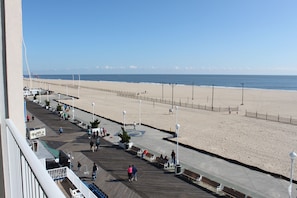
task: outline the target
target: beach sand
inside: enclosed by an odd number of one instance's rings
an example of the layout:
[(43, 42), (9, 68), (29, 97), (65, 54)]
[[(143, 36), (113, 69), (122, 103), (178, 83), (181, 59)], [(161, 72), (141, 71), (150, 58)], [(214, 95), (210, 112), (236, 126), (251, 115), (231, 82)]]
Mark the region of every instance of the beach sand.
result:
[[(174, 132), (176, 123), (180, 124), (179, 135), (179, 142), (231, 159), (274, 173), (289, 177), (290, 169), (290, 162), (289, 153), (297, 149), (297, 126), (288, 124), (251, 118), (245, 116), (245, 111), (272, 115), (297, 119), (297, 91), (268, 90), (212, 87), (159, 84), (89, 81), (55, 80), (33, 79), (31, 87), (35, 88), (39, 87), (52, 90), (56, 93), (62, 93), (80, 98), (74, 101), (76, 107), (92, 112), (92, 103), (95, 103), (94, 109), (95, 113), (103, 117), (118, 121), (123, 123), (123, 111), (126, 111), (125, 120), (126, 124), (138, 123), (139, 122), (161, 129)], [(225, 108), (232, 107), (238, 107), (238, 111), (233, 111), (230, 115), (228, 111), (220, 112), (181, 107), (175, 108), (173, 113), (168, 113), (172, 106), (171, 102), (172, 96), (176, 102)], [(129, 94), (158, 99), (165, 101), (166, 99), (169, 104), (162, 104), (158, 102), (149, 101), (120, 96), (119, 91)], [(24, 85), (30, 87), (29, 81), (25, 78)], [(72, 106), (71, 99), (62, 101)]]

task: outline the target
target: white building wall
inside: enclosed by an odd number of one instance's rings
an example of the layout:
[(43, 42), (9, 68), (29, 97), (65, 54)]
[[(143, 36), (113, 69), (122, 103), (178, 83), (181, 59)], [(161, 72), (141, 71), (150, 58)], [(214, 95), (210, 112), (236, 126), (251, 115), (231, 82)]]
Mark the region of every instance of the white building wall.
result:
[(26, 130), (25, 131), (24, 111), (23, 85), (23, 84), (22, 45), (22, 4), (21, 0), (5, 0), (5, 7), (6, 41), (7, 78), (8, 94), (8, 98), (9, 118), (13, 120), (16, 126), (25, 138)]

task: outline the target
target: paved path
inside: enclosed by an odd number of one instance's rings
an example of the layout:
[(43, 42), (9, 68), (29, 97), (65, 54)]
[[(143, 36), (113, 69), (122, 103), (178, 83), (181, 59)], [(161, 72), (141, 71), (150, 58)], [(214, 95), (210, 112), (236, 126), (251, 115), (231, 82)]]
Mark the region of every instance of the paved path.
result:
[[(179, 146), (178, 148), (179, 160), (184, 168), (187, 168), (206, 176), (226, 186), (233, 187), (252, 197), (267, 198), (279, 198), (288, 197), (288, 190), (289, 182), (285, 180), (276, 178), (268, 174), (252, 170), (248, 168), (211, 156), (198, 152), (195, 150)], [(157, 155), (161, 154), (170, 156), (171, 151), (176, 149), (176, 144), (162, 139), (167, 138), (171, 135), (160, 131), (159, 130), (141, 125), (137, 127), (135, 132), (131, 127), (132, 142), (136, 145), (142, 148), (146, 148), (151, 152)], [(110, 135), (105, 139), (115, 143), (118, 141), (117, 137), (117, 133), (121, 131), (121, 123), (117, 123), (103, 118), (96, 114), (96, 117), (101, 121), (100, 126), (106, 128)], [(92, 114), (75, 108), (75, 118), (89, 124), (90, 120), (92, 120)], [(296, 190), (296, 186), (294, 183), (292, 195), (297, 195)], [(51, 104), (56, 107), (56, 104), (52, 100)], [(288, 168), (288, 176), (289, 174), (289, 166)], [(71, 104), (70, 100), (69, 104)]]

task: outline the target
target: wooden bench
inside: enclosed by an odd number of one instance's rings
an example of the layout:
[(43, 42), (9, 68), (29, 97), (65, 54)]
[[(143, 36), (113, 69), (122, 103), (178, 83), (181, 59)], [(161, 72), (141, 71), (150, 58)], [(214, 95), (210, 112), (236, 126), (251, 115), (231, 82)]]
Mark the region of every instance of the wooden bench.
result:
[(141, 151), (141, 149), (133, 145), (128, 151), (130, 153), (136, 155)]
[(160, 157), (156, 157), (155, 162), (156, 166), (160, 168), (164, 168), (164, 165), (168, 163), (168, 160), (165, 159)]
[(201, 182), (204, 184), (206, 184), (206, 187), (209, 187), (213, 190), (217, 191), (217, 189), (221, 186), (220, 183), (219, 183), (208, 178), (203, 176), (201, 179)]
[(245, 194), (238, 191), (232, 188), (228, 187), (225, 186), (222, 191), (223, 191), (224, 194), (225, 192), (226, 197), (233, 198), (244, 198), (246, 197)]
[(200, 174), (194, 172), (187, 169), (184, 169), (183, 174), (182, 172), (182, 176), (191, 181), (200, 181), (202, 177)]

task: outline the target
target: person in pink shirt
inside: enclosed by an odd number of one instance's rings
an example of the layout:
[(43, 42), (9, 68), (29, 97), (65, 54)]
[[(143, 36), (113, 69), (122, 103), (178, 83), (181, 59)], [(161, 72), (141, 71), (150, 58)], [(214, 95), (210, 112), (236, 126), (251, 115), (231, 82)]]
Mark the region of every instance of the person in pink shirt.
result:
[(131, 165), (130, 164), (127, 170), (129, 183), (130, 182), (132, 181), (132, 177), (133, 169)]

